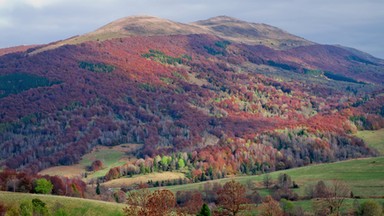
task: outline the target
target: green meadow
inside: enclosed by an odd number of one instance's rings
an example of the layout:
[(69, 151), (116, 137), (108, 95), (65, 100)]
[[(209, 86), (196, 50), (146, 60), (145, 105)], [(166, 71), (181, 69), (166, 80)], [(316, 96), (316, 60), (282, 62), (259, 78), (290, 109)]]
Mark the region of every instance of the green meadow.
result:
[(98, 216), (118, 216), (123, 215), (123, 210), (124, 204), (113, 203), (94, 200), (85, 199), (70, 197), (47, 195), (32, 194), (20, 193), (6, 192), (0, 191), (0, 201), (5, 204), (12, 207), (12, 206), (17, 207), (24, 201), (30, 202), (34, 199), (37, 198), (45, 202), (49, 212), (53, 215), (55, 215), (54, 212), (60, 209), (66, 213), (66, 215)]

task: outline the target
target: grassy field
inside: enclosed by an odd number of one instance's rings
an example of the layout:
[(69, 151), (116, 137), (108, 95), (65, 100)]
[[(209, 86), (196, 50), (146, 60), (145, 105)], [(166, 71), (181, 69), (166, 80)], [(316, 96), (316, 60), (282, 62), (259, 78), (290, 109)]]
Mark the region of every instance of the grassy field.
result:
[[(384, 196), (384, 157), (358, 159), (333, 163), (315, 165), (270, 173), (271, 176), (275, 181), (280, 173), (286, 173), (291, 176), (292, 179), (301, 187), (295, 191), (300, 195), (304, 195), (305, 187), (311, 184), (315, 184), (320, 180), (329, 181), (337, 179), (346, 182), (351, 188), (355, 196), (368, 197), (375, 197)], [(214, 182), (224, 183), (234, 179), (239, 182), (245, 184), (249, 181), (253, 181), (258, 187), (262, 188), (262, 181), (265, 175), (258, 175), (254, 176), (242, 176), (211, 181)], [(164, 187), (174, 192), (181, 190), (201, 190), (206, 182), (192, 184)], [(267, 194), (268, 190), (260, 190), (261, 195)]]
[(370, 147), (377, 149), (380, 153), (382, 155), (384, 155), (384, 128), (382, 128), (382, 129), (374, 131), (367, 130), (363, 131), (358, 131), (356, 135), (357, 136), (364, 140)]
[(47, 175), (58, 175), (70, 177), (81, 176), (87, 171), (87, 167), (91, 165), (94, 160), (101, 160), (103, 163), (103, 169), (95, 172), (88, 172), (88, 176), (87, 179), (82, 179), (85, 181), (89, 179), (95, 178), (103, 176), (108, 172), (110, 168), (123, 165), (128, 161), (136, 159), (136, 158), (130, 154), (143, 146), (142, 145), (134, 144), (124, 144), (112, 147), (98, 146), (94, 148), (91, 152), (83, 156), (81, 161), (78, 164), (70, 166), (58, 166), (49, 168), (42, 171), (38, 174)]
[[(313, 210), (313, 204), (312, 200), (299, 200), (301, 201), (296, 201), (293, 203), (297, 206), (301, 206), (300, 207), (307, 212), (312, 212)], [(345, 199), (342, 209), (342, 211), (353, 209), (354, 205), (355, 199)], [(366, 201), (371, 200), (369, 199), (357, 199), (357, 202), (360, 204), (364, 203)], [(384, 199), (375, 199), (376, 201), (380, 203), (384, 203)]]
[(19, 193), (6, 192), (0, 191), (0, 201), (5, 204), (10, 206), (15, 205), (19, 206), (21, 202), (26, 201), (31, 202), (32, 199), (37, 198), (41, 200), (46, 203), (48, 208), (50, 212), (56, 211), (59, 205), (63, 210), (69, 215), (97, 216), (119, 216), (124, 214), (122, 210), (125, 205), (116, 203), (107, 202), (77, 198), (59, 196), (31, 194)]

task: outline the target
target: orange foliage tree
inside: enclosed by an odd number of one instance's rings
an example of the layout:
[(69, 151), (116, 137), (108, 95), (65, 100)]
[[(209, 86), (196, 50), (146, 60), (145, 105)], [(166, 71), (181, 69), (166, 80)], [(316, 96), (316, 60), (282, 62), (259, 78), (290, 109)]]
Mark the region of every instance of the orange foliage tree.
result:
[(218, 192), (218, 198), (219, 204), (229, 215), (233, 215), (234, 216), (236, 215), (241, 211), (245, 209), (244, 203), (245, 205), (248, 201), (246, 197), (246, 190), (245, 186), (240, 183), (235, 181), (236, 180), (230, 180), (232, 181), (228, 182), (224, 185), (222, 190)]
[(278, 202), (274, 200), (271, 196), (267, 196), (262, 204), (258, 207), (259, 213), (259, 215), (264, 216), (283, 216), (283, 212)]
[(128, 194), (127, 202), (128, 206), (123, 209), (125, 215), (134, 216), (163, 216), (168, 214), (172, 211), (175, 206), (176, 202), (175, 197), (171, 191), (167, 190), (158, 190), (152, 193), (147, 189), (142, 189), (140, 190), (133, 191)]

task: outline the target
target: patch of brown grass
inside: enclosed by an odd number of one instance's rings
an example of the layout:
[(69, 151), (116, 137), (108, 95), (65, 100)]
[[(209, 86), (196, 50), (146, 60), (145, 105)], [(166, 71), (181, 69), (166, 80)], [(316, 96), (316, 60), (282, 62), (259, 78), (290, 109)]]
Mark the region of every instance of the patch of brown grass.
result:
[(54, 175), (60, 176), (69, 177), (67, 178), (81, 177), (82, 175), (85, 171), (84, 167), (80, 165), (74, 165), (70, 166), (59, 166), (48, 168), (39, 172), (40, 175), (45, 175), (56, 176)]
[(154, 182), (157, 181), (161, 181), (172, 180), (176, 179), (185, 178), (185, 176), (183, 173), (173, 172), (165, 172), (161, 173), (152, 173), (144, 175), (140, 175), (134, 176), (130, 178), (123, 178), (117, 179), (103, 183), (102, 185), (111, 188), (119, 188), (125, 186), (129, 186), (135, 184), (145, 183), (151, 180)]

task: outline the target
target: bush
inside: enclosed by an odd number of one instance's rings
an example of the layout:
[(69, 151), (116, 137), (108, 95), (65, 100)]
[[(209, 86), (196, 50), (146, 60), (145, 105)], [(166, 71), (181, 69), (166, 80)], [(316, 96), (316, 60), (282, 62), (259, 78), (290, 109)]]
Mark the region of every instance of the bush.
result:
[(376, 201), (372, 200), (368, 200), (361, 204), (359, 212), (359, 215), (364, 216), (378, 216), (382, 215), (383, 211), (383, 209), (381, 205)]
[(44, 178), (40, 178), (42, 179), (37, 179), (35, 182), (35, 189), (34, 189), (36, 193), (47, 194), (51, 194), (53, 188), (53, 184), (48, 180)]
[(293, 201), (298, 200), (298, 194), (292, 191), (291, 189), (287, 188), (281, 188), (274, 191), (274, 192), (272, 196), (274, 199), (280, 201), (278, 200), (284, 199)]
[(104, 165), (103, 165), (102, 161), (98, 160), (96, 160), (92, 162), (90, 169), (92, 171), (97, 171), (103, 168)]
[(5, 215), (5, 214), (7, 211), (7, 207), (2, 203), (0, 203), (0, 215)]
[(35, 198), (36, 199), (32, 199), (33, 210), (33, 214), (36, 215), (49, 215), (48, 210), (46, 206), (46, 202), (45, 204), (42, 200)]
[(31, 202), (23, 201), (25, 202), (20, 203), (20, 214), (24, 216), (32, 216), (33, 214), (33, 207)]

